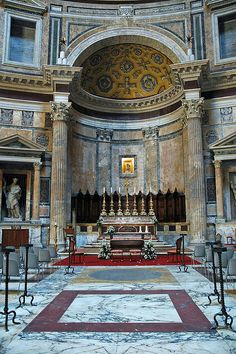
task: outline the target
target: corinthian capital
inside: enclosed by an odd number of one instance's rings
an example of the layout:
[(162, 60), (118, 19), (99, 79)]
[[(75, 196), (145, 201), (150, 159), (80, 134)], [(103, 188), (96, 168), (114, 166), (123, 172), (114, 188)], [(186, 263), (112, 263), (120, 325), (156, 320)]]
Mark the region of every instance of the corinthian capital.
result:
[(159, 127), (157, 126), (153, 126), (155, 127), (150, 127), (143, 129), (142, 128), (142, 133), (145, 140), (156, 140), (159, 136)]
[(204, 99), (202, 98), (198, 98), (200, 99), (192, 99), (188, 100), (184, 99), (182, 100), (182, 104), (184, 108), (187, 118), (200, 118), (203, 109), (203, 105)]
[(51, 114), (51, 119), (54, 121), (59, 121), (57, 120), (64, 121), (69, 121), (70, 117), (69, 108), (70, 110), (71, 102), (66, 103), (60, 102), (57, 103), (53, 102), (51, 104), (52, 109)]

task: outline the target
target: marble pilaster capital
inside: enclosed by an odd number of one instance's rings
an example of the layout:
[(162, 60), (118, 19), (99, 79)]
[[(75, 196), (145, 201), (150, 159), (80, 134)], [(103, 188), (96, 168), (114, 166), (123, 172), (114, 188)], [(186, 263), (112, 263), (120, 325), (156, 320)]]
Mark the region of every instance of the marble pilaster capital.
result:
[(41, 168), (42, 164), (42, 162), (35, 162), (33, 163), (34, 169), (34, 170), (38, 170), (38, 172)]
[(215, 160), (213, 161), (215, 168), (216, 169), (220, 169), (222, 164), (222, 161), (220, 160)]
[(182, 101), (182, 105), (186, 114), (187, 119), (196, 118), (201, 118), (201, 116), (203, 108), (204, 98), (200, 98), (198, 99), (192, 99), (188, 100), (184, 99)]
[(98, 128), (96, 131), (96, 135), (99, 141), (110, 141), (112, 138), (113, 134), (113, 130), (109, 129), (104, 129)]
[(142, 129), (142, 133), (145, 140), (156, 140), (159, 136), (159, 127), (157, 126), (153, 126), (155, 127), (149, 127), (145, 129)]
[(52, 121), (62, 121), (69, 122), (71, 117), (69, 110), (70, 110), (71, 102), (63, 103), (65, 102), (51, 102), (52, 111), (51, 113), (51, 117)]

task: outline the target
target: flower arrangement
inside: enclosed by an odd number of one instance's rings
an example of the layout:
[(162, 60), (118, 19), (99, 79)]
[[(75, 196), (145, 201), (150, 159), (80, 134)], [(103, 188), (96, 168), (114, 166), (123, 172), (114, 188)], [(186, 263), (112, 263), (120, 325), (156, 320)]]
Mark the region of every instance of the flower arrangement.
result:
[(149, 240), (145, 243), (144, 248), (144, 256), (143, 254), (144, 259), (155, 259), (156, 255), (154, 245), (153, 247), (153, 242), (150, 240)]
[(110, 236), (114, 234), (115, 232), (115, 228), (111, 225), (107, 228), (107, 232)]
[(157, 220), (156, 216), (152, 216), (154, 217), (152, 218), (155, 225), (158, 224), (158, 218)]
[(102, 240), (101, 245), (98, 256), (98, 258), (105, 259), (110, 259), (111, 254), (110, 250), (110, 246), (106, 240)]
[(97, 226), (100, 227), (103, 223), (104, 220), (101, 216), (97, 221)]

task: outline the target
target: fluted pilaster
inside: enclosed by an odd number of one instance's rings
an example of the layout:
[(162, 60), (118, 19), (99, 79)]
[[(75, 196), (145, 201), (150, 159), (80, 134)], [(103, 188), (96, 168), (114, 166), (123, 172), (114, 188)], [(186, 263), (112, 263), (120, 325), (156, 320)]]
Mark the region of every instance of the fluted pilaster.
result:
[(190, 212), (189, 210), (190, 232), (191, 230), (192, 241), (197, 242), (204, 241), (206, 236), (206, 212), (205, 189), (204, 172), (203, 149), (202, 137), (201, 120), (201, 116), (203, 104), (203, 98), (196, 99), (184, 100), (182, 102), (185, 110), (187, 127), (188, 149), (188, 174), (189, 196), (189, 204)]
[(218, 160), (216, 160), (214, 161), (215, 171), (215, 175), (216, 193), (216, 199), (217, 217), (218, 221), (222, 220), (224, 217), (223, 197), (223, 186), (222, 167), (222, 161)]
[(34, 172), (33, 191), (33, 202), (32, 219), (35, 220), (39, 220), (39, 212), (40, 194), (40, 175), (41, 163), (39, 162), (35, 162), (34, 165)]
[(67, 193), (66, 186), (67, 164), (67, 155), (68, 133), (68, 129), (67, 124), (70, 118), (69, 111), (71, 103), (58, 103), (52, 102), (53, 136), (52, 162), (51, 183), (51, 209), (50, 242), (56, 243), (60, 247), (64, 245), (64, 240), (63, 229), (66, 225), (66, 199)]

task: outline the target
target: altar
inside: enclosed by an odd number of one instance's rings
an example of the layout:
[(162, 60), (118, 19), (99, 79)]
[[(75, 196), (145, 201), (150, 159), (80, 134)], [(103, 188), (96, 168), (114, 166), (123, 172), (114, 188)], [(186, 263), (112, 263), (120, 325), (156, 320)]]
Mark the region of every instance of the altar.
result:
[(155, 218), (152, 216), (140, 216), (142, 215), (134, 216), (121, 216), (115, 215), (117, 216), (105, 216), (100, 218), (101, 224), (99, 237), (102, 238), (108, 235), (108, 230), (109, 226), (113, 226), (114, 230), (110, 237), (111, 239), (120, 238), (141, 238), (143, 239), (149, 237), (156, 236), (156, 227)]

